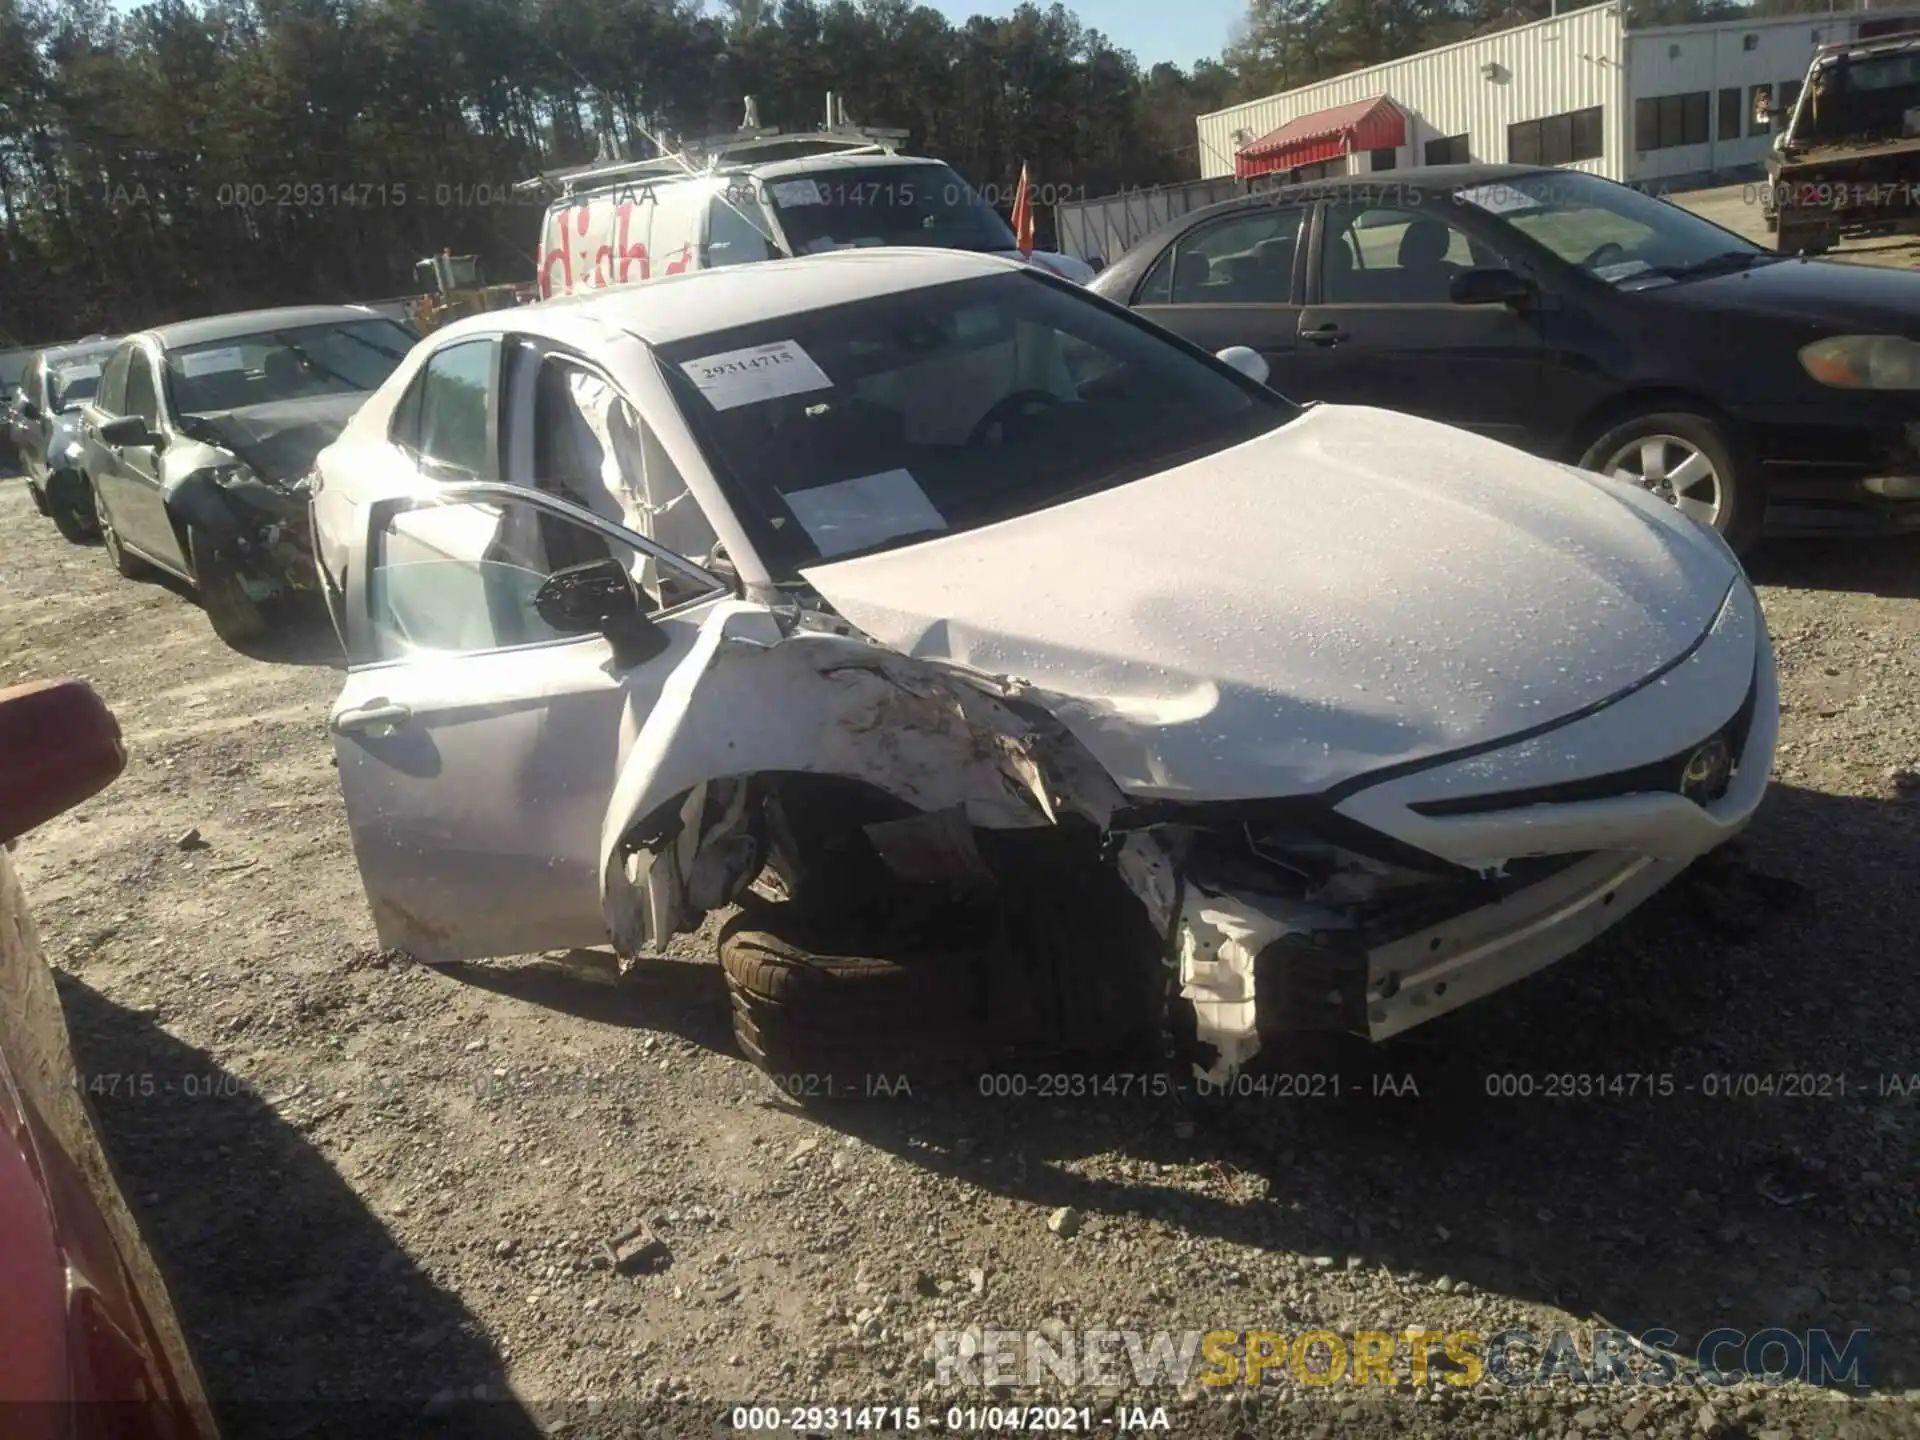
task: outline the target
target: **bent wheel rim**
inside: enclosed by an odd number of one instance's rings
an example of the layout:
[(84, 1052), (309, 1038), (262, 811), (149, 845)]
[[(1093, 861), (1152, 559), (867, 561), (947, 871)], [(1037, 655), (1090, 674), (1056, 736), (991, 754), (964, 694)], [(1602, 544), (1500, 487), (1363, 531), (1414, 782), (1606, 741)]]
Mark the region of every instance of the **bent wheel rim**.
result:
[(1698, 445), (1675, 435), (1657, 434), (1636, 439), (1619, 448), (1601, 467), (1606, 473), (1638, 485), (1671, 504), (1692, 519), (1717, 530), (1725, 508), (1725, 486), (1714, 465)]

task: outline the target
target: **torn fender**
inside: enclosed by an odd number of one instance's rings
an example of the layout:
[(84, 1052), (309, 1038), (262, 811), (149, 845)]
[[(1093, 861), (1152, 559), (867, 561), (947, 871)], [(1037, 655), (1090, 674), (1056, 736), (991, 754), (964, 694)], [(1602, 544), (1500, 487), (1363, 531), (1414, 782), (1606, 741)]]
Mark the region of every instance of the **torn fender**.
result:
[(609, 933), (620, 954), (635, 955), (698, 923), (702, 911), (724, 903), (751, 879), (758, 852), (740, 842), (752, 817), (739, 791), (751, 776), (783, 772), (833, 775), (866, 782), (926, 812), (959, 807), (974, 826), (1017, 829), (1052, 823), (1054, 804), (1033, 754), (1035, 734), (1014, 711), (964, 679), (858, 639), (804, 631), (788, 635), (764, 605), (731, 600), (715, 607), (629, 747), (603, 824), (601, 840), (602, 903)]

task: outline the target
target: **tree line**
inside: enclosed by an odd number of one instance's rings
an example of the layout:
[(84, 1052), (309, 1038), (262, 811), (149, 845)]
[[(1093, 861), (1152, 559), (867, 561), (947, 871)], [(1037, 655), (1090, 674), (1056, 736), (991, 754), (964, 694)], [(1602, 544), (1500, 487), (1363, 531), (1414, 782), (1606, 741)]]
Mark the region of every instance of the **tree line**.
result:
[[(1141, 64), (1060, 4), (956, 23), (910, 0), (730, 0), (717, 12), (688, 0), (163, 0), (126, 12), (103, 0), (0, 0), (0, 346), (36, 343), (258, 305), (391, 297), (412, 291), (414, 261), (443, 249), (480, 255), (490, 281), (530, 280), (543, 203), (511, 188), (536, 172), (606, 155), (633, 156), (736, 127), (751, 94), (763, 125), (813, 129), (831, 89), (859, 123), (907, 128), (909, 150), (945, 159), (983, 191), (1008, 196), (1023, 161), (1048, 198), (1089, 197), (1196, 177), (1194, 116), (1231, 103), (1547, 14), (1552, 0), (1254, 0), (1225, 53), (1194, 65)], [(1654, 23), (1727, 13), (1727, 0), (1631, 0)]]

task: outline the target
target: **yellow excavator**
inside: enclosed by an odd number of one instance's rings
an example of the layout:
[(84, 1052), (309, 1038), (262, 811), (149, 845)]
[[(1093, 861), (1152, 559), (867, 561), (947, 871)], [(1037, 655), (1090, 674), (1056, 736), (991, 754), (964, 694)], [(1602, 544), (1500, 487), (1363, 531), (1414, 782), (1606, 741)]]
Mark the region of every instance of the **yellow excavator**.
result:
[(536, 299), (537, 291), (533, 285), (486, 285), (477, 255), (456, 256), (444, 251), (415, 263), (416, 283), (423, 292), (411, 307), (411, 317), (417, 329), (424, 334), (459, 319), (482, 312), (512, 307)]

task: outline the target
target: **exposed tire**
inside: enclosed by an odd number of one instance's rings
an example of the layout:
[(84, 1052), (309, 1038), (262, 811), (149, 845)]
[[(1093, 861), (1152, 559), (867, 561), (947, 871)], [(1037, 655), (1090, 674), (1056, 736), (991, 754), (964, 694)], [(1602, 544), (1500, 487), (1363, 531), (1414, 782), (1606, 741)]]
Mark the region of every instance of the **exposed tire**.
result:
[[(743, 1053), (796, 1099), (855, 1097), (890, 1088), (900, 1079), (924, 1083), (956, 1076), (989, 1060), (984, 1027), (980, 1022), (981, 954), (987, 938), (969, 925), (929, 916), (925, 924), (866, 926), (837, 921), (797, 904), (752, 905), (722, 931), (718, 952), (730, 994), (734, 1033)], [(931, 938), (935, 929), (948, 931), (945, 940)]]
[(102, 545), (115, 569), (122, 577), (130, 579), (145, 579), (153, 572), (149, 565), (125, 549), (112, 522), (110, 514), (93, 482), (89, 479), (88, 483), (93, 499)]
[(26, 487), (37, 512), (44, 517), (52, 514), (47, 498), (40, 488), (30, 477), (26, 482)]
[(85, 544), (93, 538), (93, 533), (82, 516), (67, 505), (49, 505), (46, 512), (63, 538), (74, 544)]
[(1616, 421), (1588, 445), (1579, 463), (1584, 468), (1634, 481), (1719, 533), (1737, 553), (1744, 553), (1759, 539), (1764, 521), (1765, 495), (1758, 468), (1744, 444), (1720, 421), (1700, 411), (1675, 408), (1645, 410)]
[(260, 605), (245, 590), (229, 547), (200, 525), (187, 526), (188, 554), (198, 597), (217, 636), (230, 646), (238, 646), (261, 638), (269, 627)]

